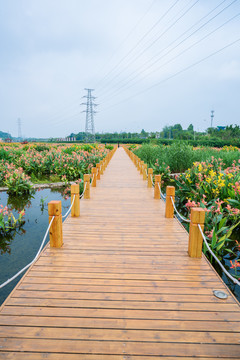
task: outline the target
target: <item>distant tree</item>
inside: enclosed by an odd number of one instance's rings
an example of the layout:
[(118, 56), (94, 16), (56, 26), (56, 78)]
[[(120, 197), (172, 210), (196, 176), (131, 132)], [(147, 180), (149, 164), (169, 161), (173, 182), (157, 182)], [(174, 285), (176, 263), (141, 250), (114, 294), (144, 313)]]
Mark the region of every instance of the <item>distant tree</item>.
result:
[(192, 132), (194, 131), (194, 128), (192, 124), (190, 124), (187, 129), (187, 131)]

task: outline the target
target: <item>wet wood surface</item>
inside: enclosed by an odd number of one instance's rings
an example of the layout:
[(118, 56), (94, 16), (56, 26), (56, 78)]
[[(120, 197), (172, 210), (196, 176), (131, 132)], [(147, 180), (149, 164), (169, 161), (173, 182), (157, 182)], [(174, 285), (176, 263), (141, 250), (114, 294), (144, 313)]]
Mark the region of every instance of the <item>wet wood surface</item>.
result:
[[(188, 245), (188, 235), (176, 219), (165, 219), (165, 202), (153, 198), (153, 189), (149, 189), (123, 149), (119, 148), (110, 162), (96, 188), (91, 188), (91, 198), (81, 200), (80, 218), (68, 218), (63, 225), (63, 245), (62, 249), (45, 248), (40, 257), (19, 283), (2, 306), (0, 314), (0, 359), (33, 360), (41, 359), (60, 360), (116, 360), (197, 359), (240, 359), (240, 311), (239, 304), (204, 257), (200, 259), (190, 258), (187, 253)], [(224, 300), (217, 299), (213, 294), (213, 290), (222, 290), (228, 294), (228, 298)]]

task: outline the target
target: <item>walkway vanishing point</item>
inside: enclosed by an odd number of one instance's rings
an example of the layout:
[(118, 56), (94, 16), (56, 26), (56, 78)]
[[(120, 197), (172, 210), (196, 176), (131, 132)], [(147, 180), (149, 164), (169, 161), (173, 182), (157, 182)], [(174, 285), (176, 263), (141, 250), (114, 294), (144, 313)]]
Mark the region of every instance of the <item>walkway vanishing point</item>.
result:
[[(81, 200), (81, 213), (79, 218), (68, 217), (63, 226), (64, 246), (60, 249), (46, 247), (38, 260), (30, 269), (4, 303), (0, 315), (0, 359), (33, 360), (41, 359), (60, 360), (119, 360), (194, 359), (199, 358), (203, 360), (228, 359), (240, 359), (240, 312), (238, 303), (205, 258), (199, 259), (190, 258), (187, 253), (188, 235), (176, 219), (164, 219), (164, 201), (153, 199), (153, 190), (148, 188), (124, 150), (119, 148), (112, 159), (96, 188), (91, 188), (91, 200)], [(222, 290), (229, 294), (227, 300), (221, 300), (212, 295), (215, 289)]]

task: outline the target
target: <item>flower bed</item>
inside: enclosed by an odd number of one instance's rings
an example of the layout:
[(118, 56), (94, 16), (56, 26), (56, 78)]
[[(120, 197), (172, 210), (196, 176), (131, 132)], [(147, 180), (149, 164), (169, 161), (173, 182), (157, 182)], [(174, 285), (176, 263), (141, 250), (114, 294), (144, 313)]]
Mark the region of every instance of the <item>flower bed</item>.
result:
[(102, 145), (92, 145), (88, 144), (80, 145), (57, 145), (33, 144), (29, 145), (13, 144), (9, 145), (3, 144), (0, 148), (0, 186), (7, 186), (9, 193), (20, 195), (31, 192), (31, 182), (36, 183), (40, 181), (49, 181), (53, 182), (62, 181), (66, 183), (73, 180), (81, 179), (85, 173), (90, 173), (92, 167), (96, 166), (99, 161), (104, 158), (109, 151), (109, 147)]

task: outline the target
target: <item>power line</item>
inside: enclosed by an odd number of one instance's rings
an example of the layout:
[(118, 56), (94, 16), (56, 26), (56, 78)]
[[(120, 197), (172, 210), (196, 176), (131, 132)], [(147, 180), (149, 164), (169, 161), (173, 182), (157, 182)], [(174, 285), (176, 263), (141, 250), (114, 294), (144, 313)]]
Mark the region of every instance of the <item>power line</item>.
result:
[(143, 90), (117, 103), (112, 105), (105, 109), (106, 110), (110, 108), (114, 107), (140, 95), (154, 88), (183, 73), (187, 71), (205, 61), (221, 52), (230, 47), (234, 45), (239, 42), (240, 42), (240, 38), (239, 38), (234, 41), (230, 43), (225, 46), (214, 52), (194, 63), (173, 74), (166, 78)]
[(164, 18), (175, 6), (180, 0), (176, 0), (168, 9), (158, 20), (140, 39), (137, 43), (125, 56), (121, 58), (119, 62), (102, 78), (101, 82), (103, 82), (114, 70), (118, 68), (127, 57), (134, 51), (147, 35), (161, 22)]
[(117, 78), (121, 75), (123, 71), (127, 70), (130, 65), (132, 64), (149, 49), (166, 34), (173, 26), (177, 24), (177, 22), (183, 18), (199, 1), (200, 0), (195, 0), (195, 2), (189, 7), (188, 7), (186, 11), (182, 14), (170, 25), (154, 40), (144, 49), (139, 53), (129, 62), (127, 64), (123, 69), (114, 76), (112, 78), (110, 81), (112, 82), (113, 80)]
[[(141, 76), (141, 79), (136, 81), (132, 84), (128, 86), (126, 86), (134, 80), (134, 79), (138, 77), (138, 75), (134, 76), (132, 79), (128, 80), (125, 84), (121, 86), (113, 92), (112, 91), (112, 96), (109, 98), (108, 96), (108, 100), (109, 100), (115, 96), (120, 92), (123, 91), (120, 89), (125, 88), (124, 91), (135, 85), (140, 82), (145, 78), (146, 78), (151, 74), (162, 68), (167, 65), (171, 62), (175, 60), (183, 54), (185, 53), (214, 33), (236, 18), (240, 16), (240, 13), (237, 13), (237, 14), (228, 20), (200, 39), (170, 59), (146, 75), (145, 76)], [(148, 70), (159, 61), (160, 60), (156, 61), (152, 65), (145, 69), (145, 71)], [(170, 50), (169, 52), (160, 58), (161, 59), (165, 56), (171, 52)], [(180, 43), (175, 47), (171, 50), (175, 50), (176, 47), (180, 45)]]
[[(103, 68), (104, 68), (109, 64), (111, 60), (114, 56), (116, 54), (126, 41), (127, 41), (134, 31), (139, 25), (140, 24), (151, 9), (155, 3), (156, 1), (157, 0), (153, 0), (152, 2), (145, 12), (137, 22), (127, 35), (120, 44), (119, 46), (113, 53), (110, 57), (108, 61), (105, 64)], [(96, 87), (104, 80), (102, 79), (94, 86)]]
[[(149, 60), (148, 60), (136, 70), (131, 74), (133, 75), (134, 73), (138, 74), (129, 79), (126, 84), (120, 87), (120, 88), (124, 87), (133, 80), (138, 77), (139, 71), (144, 71), (148, 70), (155, 65), (158, 61), (166, 56), (173, 51), (180, 45), (183, 43), (200, 30), (224, 11), (234, 3), (238, 0), (235, 0), (206, 22), (193, 32), (182, 40), (176, 46), (171, 49), (166, 53), (156, 60), (150, 65), (143, 69), (143, 66), (148, 64), (150, 62), (156, 57), (162, 53), (178, 40), (180, 38), (187, 33), (200, 22), (204, 19), (206, 18), (215, 10), (227, 0), (224, 0), (216, 7), (185, 31), (167, 46)], [(124, 82), (126, 80), (121, 80), (120, 83)], [(110, 92), (108, 89), (107, 93)], [(111, 89), (111, 94), (112, 94), (112, 90)], [(141, 80), (143, 79), (142, 77)]]

